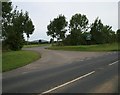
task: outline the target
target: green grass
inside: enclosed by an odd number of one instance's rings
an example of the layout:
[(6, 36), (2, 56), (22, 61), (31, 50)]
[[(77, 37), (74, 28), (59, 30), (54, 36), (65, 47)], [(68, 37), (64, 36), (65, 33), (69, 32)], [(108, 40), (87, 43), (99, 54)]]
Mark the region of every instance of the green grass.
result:
[(26, 65), (40, 58), (40, 54), (36, 53), (38, 52), (31, 51), (27, 51), (21, 50), (23, 51), (17, 51), (3, 52), (2, 57), (2, 72), (8, 71), (14, 69), (15, 69), (22, 66)]
[[(118, 51), (118, 44), (116, 43), (112, 43), (114, 44), (106, 44), (92, 45), (86, 45), (72, 46), (53, 46), (48, 48), (48, 49), (57, 50), (61, 50), (74, 51)], [(119, 49), (119, 51), (120, 51), (120, 50)]]
[(32, 45), (24, 45), (23, 48), (30, 48), (34, 47), (47, 46), (51, 44), (34, 44)]

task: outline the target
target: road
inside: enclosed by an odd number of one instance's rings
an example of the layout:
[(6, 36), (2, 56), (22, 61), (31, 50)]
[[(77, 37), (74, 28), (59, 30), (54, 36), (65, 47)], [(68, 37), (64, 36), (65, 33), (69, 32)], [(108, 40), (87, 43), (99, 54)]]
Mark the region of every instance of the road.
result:
[(3, 73), (3, 93), (12, 93), (12, 95), (13, 95), (16, 93), (23, 93), (26, 95), (26, 93), (33, 95), (33, 93), (36, 95), (42, 95), (46, 93), (118, 93), (118, 62), (119, 64), (118, 57), (118, 53), (116, 52), (111, 52), (113, 53), (108, 53), (101, 55), (103, 56), (92, 57), (84, 59), (78, 60), (80, 61), (75, 61), (70, 64), (59, 65), (51, 68), (29, 71), (31, 72), (22, 72), (18, 74), (13, 75), (6, 77), (5, 73), (4, 75)]

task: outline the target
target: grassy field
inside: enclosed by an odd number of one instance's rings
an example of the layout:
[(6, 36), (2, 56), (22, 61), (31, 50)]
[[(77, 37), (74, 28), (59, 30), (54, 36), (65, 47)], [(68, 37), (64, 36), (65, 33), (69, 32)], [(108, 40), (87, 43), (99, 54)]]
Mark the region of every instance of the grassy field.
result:
[[(92, 45), (86, 45), (72, 46), (53, 46), (48, 48), (48, 49), (57, 50), (61, 50), (74, 51), (118, 51), (118, 44), (116, 43), (112, 43), (114, 44), (106, 44)], [(119, 50), (120, 52), (120, 49)]]
[(34, 47), (47, 46), (51, 44), (34, 44), (32, 45), (24, 45), (23, 48), (30, 48)]
[(21, 51), (17, 51), (3, 52), (2, 59), (2, 72), (8, 71), (14, 69), (25, 65), (30, 63), (31, 62), (32, 62), (40, 58), (40, 54), (36, 53), (38, 52), (28, 51), (23, 51), (25, 50)]

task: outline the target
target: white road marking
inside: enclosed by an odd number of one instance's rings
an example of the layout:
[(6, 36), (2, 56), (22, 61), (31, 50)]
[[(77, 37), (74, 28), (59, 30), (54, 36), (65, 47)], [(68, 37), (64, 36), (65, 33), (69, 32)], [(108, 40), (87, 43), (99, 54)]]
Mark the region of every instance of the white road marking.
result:
[(55, 90), (65, 86), (69, 84), (79, 80), (92, 74), (96, 72), (94, 71), (91, 72), (77, 78), (63, 84), (58, 86), (46, 91), (41, 93), (40, 95), (42, 95), (46, 93), (49, 93)]
[(108, 65), (110, 66), (119, 62), (120, 61), (116, 61), (110, 64)]

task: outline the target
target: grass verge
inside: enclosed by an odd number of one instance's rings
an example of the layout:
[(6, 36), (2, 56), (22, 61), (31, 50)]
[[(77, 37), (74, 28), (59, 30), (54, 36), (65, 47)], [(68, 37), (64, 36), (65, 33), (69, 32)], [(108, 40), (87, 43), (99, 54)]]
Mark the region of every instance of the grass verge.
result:
[(15, 69), (22, 66), (26, 65), (40, 58), (40, 54), (36, 53), (38, 52), (31, 51), (27, 51), (21, 50), (23, 51), (17, 51), (3, 52), (2, 57), (2, 72), (5, 72), (10, 70)]
[(52, 46), (46, 49), (56, 50), (60, 50), (73, 51), (102, 51), (100, 52), (105, 51), (120, 51), (119, 47), (118, 49), (118, 44), (116, 43), (112, 43), (114, 44), (106, 44), (92, 45), (86, 45), (72, 46)]
[(24, 45), (23, 48), (30, 48), (34, 47), (47, 46), (51, 44), (34, 44), (32, 45)]

